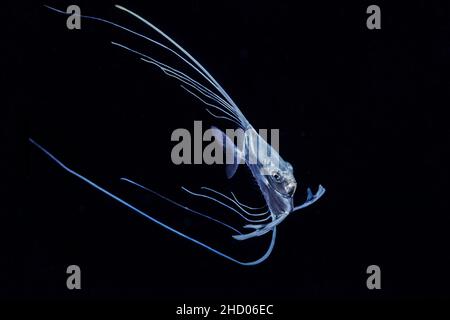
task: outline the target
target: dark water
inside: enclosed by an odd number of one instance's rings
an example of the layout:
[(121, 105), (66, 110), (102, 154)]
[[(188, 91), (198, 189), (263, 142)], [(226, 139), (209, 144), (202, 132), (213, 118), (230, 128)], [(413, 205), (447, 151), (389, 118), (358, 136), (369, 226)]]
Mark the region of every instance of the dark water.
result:
[[(450, 24), (448, 4), (433, 2), (410, 2), (407, 6), (382, 3), (382, 30), (367, 30), (365, 10), (370, 3), (353, 4), (314, 2), (297, 5), (279, 1), (265, 4), (233, 2), (203, 3), (199, 1), (161, 2), (126, 1), (120, 3), (147, 18), (180, 43), (209, 70), (233, 98), (255, 128), (280, 128), (280, 154), (293, 165), (299, 185), (295, 202), (304, 199), (306, 186), (323, 185), (328, 191), (318, 203), (292, 215), (280, 225), (275, 251), (266, 262), (253, 268), (238, 266), (174, 235), (139, 216), (65, 172), (27, 142), (30, 135), (74, 169), (123, 196), (154, 215), (236, 256), (252, 258), (265, 249), (267, 237), (244, 243), (233, 241), (228, 233), (120, 182), (119, 177), (127, 176), (179, 200), (210, 211), (219, 209), (187, 197), (180, 189), (181, 185), (195, 189), (205, 184), (223, 190), (237, 190), (245, 203), (261, 204), (261, 196), (245, 170), (239, 169), (237, 177), (227, 182), (222, 168), (202, 166), (175, 166), (170, 162), (171, 134), (175, 128), (192, 128), (194, 120), (202, 120), (205, 128), (217, 124), (197, 101), (155, 68), (110, 44), (112, 40), (164, 57), (145, 42), (96, 22), (82, 20), (81, 30), (67, 30), (65, 18), (37, 4), (16, 3), (7, 10), (9, 40), (4, 45), (6, 74), (1, 133), (6, 136), (2, 220), (3, 227), (0, 296), (18, 298), (135, 298), (184, 301), (296, 301), (306, 299), (372, 299), (449, 297), (449, 244), (448, 162), (444, 156), (450, 144), (446, 113), (449, 104)], [(78, 2), (82, 13), (107, 18), (150, 35), (150, 30), (106, 1)], [(82, 269), (82, 290), (75, 292), (66, 289), (66, 268), (73, 263)], [(366, 288), (366, 267), (378, 264), (382, 273), (382, 289), (374, 292)], [(71, 2), (51, 1), (46, 4), (65, 9)], [(230, 213), (214, 212), (219, 217)]]

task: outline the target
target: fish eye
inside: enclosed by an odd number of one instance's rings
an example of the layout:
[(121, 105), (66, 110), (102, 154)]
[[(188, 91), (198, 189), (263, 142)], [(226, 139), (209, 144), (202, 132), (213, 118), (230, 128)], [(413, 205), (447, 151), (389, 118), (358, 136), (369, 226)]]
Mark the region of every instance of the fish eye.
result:
[(281, 174), (280, 176), (279, 172), (274, 172), (273, 171), (272, 176), (277, 182), (280, 182), (281, 180)]

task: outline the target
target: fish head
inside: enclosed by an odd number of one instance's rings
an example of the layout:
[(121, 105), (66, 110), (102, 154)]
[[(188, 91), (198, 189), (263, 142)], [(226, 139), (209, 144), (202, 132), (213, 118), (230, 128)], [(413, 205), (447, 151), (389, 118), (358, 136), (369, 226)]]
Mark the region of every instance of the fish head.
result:
[(294, 208), (293, 199), (297, 186), (297, 182), (293, 173), (293, 166), (288, 162), (283, 160), (276, 149), (269, 145), (264, 138), (263, 138), (253, 129), (248, 131), (245, 142), (245, 153), (247, 163), (251, 169), (256, 180), (262, 192), (270, 211), (276, 216), (284, 215), (290, 213)]
[(297, 182), (293, 173), (293, 167), (289, 162), (285, 161), (277, 154), (272, 154), (272, 156), (266, 158), (261, 164), (260, 170), (262, 181), (266, 187), (267, 191), (265, 195), (266, 201), (272, 213), (276, 215), (287, 214), (291, 212), (294, 208), (293, 199), (297, 186)]

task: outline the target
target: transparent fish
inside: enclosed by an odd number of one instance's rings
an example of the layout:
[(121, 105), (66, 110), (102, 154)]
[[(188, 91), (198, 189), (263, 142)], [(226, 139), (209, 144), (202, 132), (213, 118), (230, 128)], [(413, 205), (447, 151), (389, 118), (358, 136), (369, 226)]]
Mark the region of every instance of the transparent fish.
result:
[[(212, 128), (213, 135), (216, 141), (222, 146), (233, 161), (226, 163), (226, 175), (230, 180), (234, 176), (239, 164), (245, 165), (250, 171), (257, 184), (266, 204), (267, 210), (263, 211), (259, 208), (250, 207), (241, 203), (234, 194), (228, 195), (208, 187), (202, 187), (202, 193), (183, 188), (184, 191), (195, 197), (205, 198), (220, 205), (226, 210), (237, 213), (241, 217), (243, 225), (239, 226), (249, 232), (242, 232), (220, 220), (181, 204), (151, 189), (125, 177), (120, 180), (149, 192), (185, 210), (203, 217), (221, 225), (233, 231), (232, 237), (236, 240), (240, 241), (261, 236), (270, 232), (271, 240), (267, 249), (261, 257), (252, 261), (241, 261), (162, 222), (82, 175), (72, 170), (40, 144), (30, 138), (30, 142), (43, 152), (52, 160), (66, 171), (135, 212), (168, 230), (226, 259), (242, 265), (257, 265), (269, 257), (274, 247), (276, 236), (276, 226), (284, 220), (289, 214), (306, 207), (318, 200), (324, 194), (325, 190), (320, 184), (315, 195), (308, 187), (305, 201), (301, 205), (294, 206), (294, 197), (297, 187), (297, 182), (293, 173), (293, 166), (288, 162), (283, 160), (276, 150), (261, 137), (245, 117), (236, 104), (223, 88), (203, 66), (183, 48), (171, 38), (150, 22), (137, 14), (117, 4), (117, 8), (146, 24), (149, 28), (163, 38), (163, 42), (137, 32), (116, 23), (97, 17), (81, 15), (82, 19), (89, 19), (98, 21), (127, 32), (132, 36), (141, 38), (162, 49), (179, 60), (179, 62), (203, 79), (202, 83), (176, 68), (157, 60), (152, 57), (120, 43), (114, 42), (110, 43), (140, 58), (141, 60), (156, 66), (167, 75), (176, 79), (180, 82), (182, 88), (204, 104), (208, 113), (213, 117), (229, 121), (244, 131), (243, 141), (242, 145), (237, 145), (223, 132), (217, 128)], [(57, 9), (46, 7), (63, 15), (68, 13)]]

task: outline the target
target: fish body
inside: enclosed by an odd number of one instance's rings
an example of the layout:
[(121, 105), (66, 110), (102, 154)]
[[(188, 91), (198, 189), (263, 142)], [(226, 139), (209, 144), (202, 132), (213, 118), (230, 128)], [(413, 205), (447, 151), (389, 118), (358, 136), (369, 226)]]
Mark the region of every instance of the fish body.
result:
[[(80, 17), (101, 22), (126, 32), (133, 36), (143, 39), (177, 57), (181, 63), (188, 66), (196, 75), (203, 79), (203, 83), (174, 67), (157, 60), (150, 56), (127, 46), (116, 42), (110, 42), (114, 45), (136, 55), (143, 61), (157, 67), (170, 77), (175, 78), (181, 83), (181, 87), (205, 104), (209, 113), (216, 118), (228, 120), (244, 132), (242, 145), (236, 145), (221, 129), (213, 128), (213, 136), (231, 153), (232, 163), (226, 163), (226, 172), (228, 179), (233, 177), (240, 163), (244, 164), (248, 167), (262, 194), (268, 209), (266, 212), (255, 212), (258, 208), (253, 208), (240, 203), (233, 193), (233, 199), (228, 196), (210, 188), (201, 187), (211, 194), (193, 192), (182, 186), (182, 189), (194, 196), (209, 199), (238, 214), (247, 222), (242, 228), (253, 230), (245, 233), (207, 214), (201, 213), (164, 196), (153, 190), (127, 178), (121, 178), (121, 180), (148, 191), (157, 196), (193, 214), (201, 216), (232, 230), (236, 233), (232, 237), (237, 240), (244, 240), (261, 236), (270, 232), (272, 234), (269, 246), (263, 255), (253, 261), (242, 261), (232, 257), (162, 222), (91, 180), (70, 168), (41, 145), (30, 137), (29, 141), (63, 169), (109, 197), (167, 230), (200, 246), (222, 257), (239, 264), (249, 266), (259, 264), (268, 258), (273, 249), (276, 236), (276, 226), (284, 220), (291, 213), (309, 206), (323, 195), (325, 190), (321, 185), (315, 195), (308, 187), (306, 201), (298, 206), (294, 206), (294, 196), (298, 185), (293, 173), (293, 166), (288, 162), (283, 160), (277, 151), (259, 135), (229, 95), (204, 67), (181, 46), (153, 24), (132, 11), (116, 4), (117, 8), (136, 18), (148, 26), (168, 43), (164, 43), (108, 20), (92, 16), (80, 15)], [(68, 14), (64, 11), (45, 6), (59, 13)], [(211, 193), (219, 195), (221, 200), (214, 198)]]

